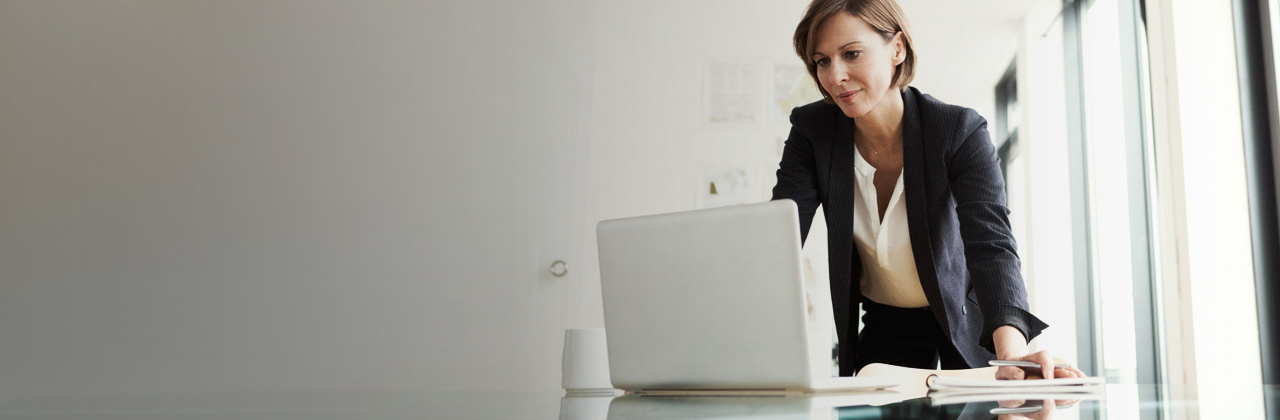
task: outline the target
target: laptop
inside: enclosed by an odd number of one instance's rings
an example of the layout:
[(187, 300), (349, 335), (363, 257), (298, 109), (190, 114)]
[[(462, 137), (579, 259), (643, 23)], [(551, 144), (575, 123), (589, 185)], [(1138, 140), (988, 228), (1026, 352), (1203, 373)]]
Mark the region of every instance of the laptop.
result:
[(610, 376), (615, 387), (626, 391), (655, 393), (697, 391), (803, 392), (882, 389), (898, 385), (898, 381), (885, 377), (815, 377), (810, 353), (801, 254), (798, 212), (794, 201), (780, 200), (764, 203), (601, 221), (597, 229)]

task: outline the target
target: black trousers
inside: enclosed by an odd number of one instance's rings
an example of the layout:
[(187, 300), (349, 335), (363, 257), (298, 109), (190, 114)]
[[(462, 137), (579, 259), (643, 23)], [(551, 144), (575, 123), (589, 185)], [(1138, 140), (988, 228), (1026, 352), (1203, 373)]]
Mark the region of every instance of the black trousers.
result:
[(859, 335), (855, 365), (857, 371), (871, 363), (882, 363), (924, 369), (937, 369), (940, 363), (942, 369), (967, 369), (968, 365), (939, 325), (930, 308), (898, 308), (864, 299), (862, 305), (866, 313), (862, 316), (863, 328)]

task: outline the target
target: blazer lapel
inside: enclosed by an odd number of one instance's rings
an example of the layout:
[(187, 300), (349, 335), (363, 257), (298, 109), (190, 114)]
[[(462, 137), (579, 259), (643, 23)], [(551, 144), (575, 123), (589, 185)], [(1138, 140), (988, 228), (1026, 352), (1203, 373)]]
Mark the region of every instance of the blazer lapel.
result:
[[(853, 245), (854, 196), (856, 189), (853, 162), (853, 152), (854, 120), (837, 111), (832, 121), (831, 134), (831, 163), (827, 179), (828, 201), (824, 214), (828, 221), (828, 244), (830, 255), (843, 255), (849, 258), (833, 258), (830, 276), (830, 283), (834, 314), (842, 343), (856, 344), (856, 320), (851, 327), (852, 314), (856, 314), (860, 296), (859, 284), (854, 280), (862, 269)], [(839, 260), (848, 264), (837, 264)]]
[(904, 166), (903, 171), (910, 241), (922, 287), (933, 310), (944, 330), (949, 332), (937, 277), (933, 261), (926, 197), (926, 187), (924, 141), (924, 135), (917, 100), (918, 91), (909, 87), (903, 91), (904, 110), (903, 123), (904, 129), (903, 140)]

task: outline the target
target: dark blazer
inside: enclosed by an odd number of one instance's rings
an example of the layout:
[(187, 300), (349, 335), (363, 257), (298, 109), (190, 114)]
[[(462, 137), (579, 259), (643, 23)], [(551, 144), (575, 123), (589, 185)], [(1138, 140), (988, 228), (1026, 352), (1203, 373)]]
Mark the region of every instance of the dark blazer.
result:
[[(903, 128), (904, 182), (910, 240), (921, 283), (936, 319), (970, 367), (984, 367), (993, 356), (992, 332), (1002, 325), (1013, 325), (1030, 340), (1048, 326), (1029, 313), (1025, 288), (1020, 273), (1020, 264), (1009, 222), (1002, 173), (983, 118), (970, 108), (948, 105), (909, 86), (902, 93), (904, 104)], [(828, 228), (830, 288), (839, 344), (840, 375), (852, 375), (857, 346), (858, 305), (862, 299), (859, 286), (862, 267), (853, 239), (855, 179), (853, 147), (854, 122), (835, 105), (819, 101), (792, 110), (792, 129), (785, 145), (772, 199), (794, 199), (799, 209), (802, 240), (806, 240), (816, 208), (822, 204)]]

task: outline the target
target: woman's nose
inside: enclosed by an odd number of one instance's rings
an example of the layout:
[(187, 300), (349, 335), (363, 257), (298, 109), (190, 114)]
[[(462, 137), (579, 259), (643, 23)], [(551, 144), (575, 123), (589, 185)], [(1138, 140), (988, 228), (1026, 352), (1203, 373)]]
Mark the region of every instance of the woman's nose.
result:
[(830, 72), (827, 74), (828, 84), (833, 86), (838, 85), (848, 80), (848, 76), (846, 70), (841, 66), (833, 65)]

